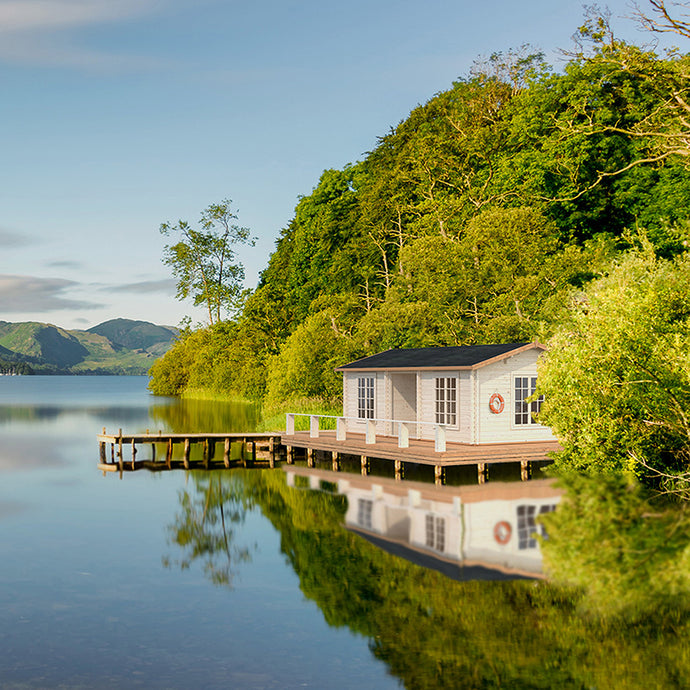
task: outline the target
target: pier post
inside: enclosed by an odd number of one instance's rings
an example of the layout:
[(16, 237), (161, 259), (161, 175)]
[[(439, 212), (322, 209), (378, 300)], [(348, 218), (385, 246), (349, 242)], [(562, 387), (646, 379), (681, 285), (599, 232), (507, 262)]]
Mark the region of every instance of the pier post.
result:
[(269, 465), (271, 469), (275, 468), (275, 437), (270, 437), (269, 442)]
[(118, 444), (118, 449), (119, 467), (121, 474), (123, 470), (123, 447), (122, 434), (122, 430), (120, 427), (119, 431)]
[(135, 468), (135, 459), (137, 451), (136, 449), (135, 442), (134, 438), (132, 438), (131, 445), (131, 469), (134, 470)]
[(288, 465), (292, 465), (294, 462), (294, 451), (293, 446), (289, 445), (287, 446), (286, 447), (286, 461)]
[(154, 442), (151, 443), (152, 458), (152, 462), (155, 462), (156, 460), (156, 443)]
[(185, 437), (184, 443), (183, 462), (185, 469), (189, 469), (190, 447), (190, 439)]
[(314, 459), (314, 449), (312, 448), (308, 448), (307, 451), (307, 461), (308, 467), (313, 468), (315, 464)]
[(216, 441), (210, 438), (209, 443), (209, 460), (214, 460), (215, 456), (215, 453)]
[(172, 460), (173, 454), (173, 445), (172, 438), (169, 438), (168, 440), (166, 456), (166, 463), (169, 470), (171, 467)]
[(224, 441), (224, 454), (223, 459), (225, 468), (230, 468), (230, 460), (231, 442), (228, 436)]
[(445, 468), (440, 465), (434, 465), (435, 484), (438, 486), (445, 485)]
[(483, 462), (477, 463), (478, 475), (478, 484), (484, 484), (488, 479), (488, 468), (487, 463)]
[(336, 472), (340, 471), (340, 467), (339, 454), (337, 451), (332, 451), (332, 471)]
[(203, 446), (202, 455), (204, 468), (208, 470), (209, 464), (209, 443), (208, 439), (204, 439)]
[(530, 461), (522, 460), (521, 463), (521, 481), (528, 481), (531, 477), (532, 472), (531, 471), (531, 465)]
[(258, 440), (254, 439), (250, 441), (252, 450), (251, 453), (251, 460), (252, 466), (256, 466), (257, 454), (257, 441)]
[(397, 481), (401, 481), (403, 477), (403, 464), (402, 460), (396, 458), (395, 463), (395, 478)]
[(367, 476), (368, 474), (369, 468), (368, 457), (365, 455), (361, 455), (360, 461), (361, 463), (361, 472), (362, 476)]

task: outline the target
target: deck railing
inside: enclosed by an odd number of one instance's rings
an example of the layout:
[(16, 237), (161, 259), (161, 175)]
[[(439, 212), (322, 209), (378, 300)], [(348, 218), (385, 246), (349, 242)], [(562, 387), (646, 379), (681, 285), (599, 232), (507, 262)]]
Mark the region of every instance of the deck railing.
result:
[[(377, 433), (376, 429), (377, 423), (390, 425), (398, 432), (392, 436), (398, 438), (398, 448), (409, 448), (410, 428), (432, 427), (434, 431), (435, 452), (446, 452), (446, 425), (437, 423), (376, 418), (367, 419), (356, 417), (350, 417), (327, 415), (313, 415), (302, 413), (286, 413), (286, 435), (295, 435), (295, 421), (297, 417), (304, 417), (309, 418), (309, 430), (310, 438), (318, 438), (321, 430), (320, 419), (336, 419), (336, 440), (341, 441), (347, 440), (348, 422), (355, 422), (359, 424), (366, 423), (365, 432), (365, 443), (370, 445), (376, 443)], [(388, 434), (379, 434), (383, 436), (391, 436)]]

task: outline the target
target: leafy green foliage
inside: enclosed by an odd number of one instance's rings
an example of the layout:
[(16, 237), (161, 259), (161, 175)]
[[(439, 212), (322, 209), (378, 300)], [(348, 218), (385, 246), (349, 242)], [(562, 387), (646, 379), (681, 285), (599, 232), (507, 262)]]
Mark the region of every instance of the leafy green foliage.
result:
[(595, 471), (630, 470), (640, 475), (657, 479), (668, 488), (686, 485), (690, 464), (690, 368), (687, 354), (690, 350), (690, 260), (686, 255), (672, 260), (657, 259), (648, 247), (621, 258), (609, 274), (588, 285), (572, 307), (569, 320), (558, 330), (539, 369), (539, 388), (546, 398), (541, 419), (552, 428), (562, 442), (563, 451), (556, 460), (559, 466)]
[(239, 244), (253, 244), (249, 229), (231, 223), (238, 217), (230, 210), (231, 201), (227, 199), (211, 205), (202, 212), (199, 223), (200, 229), (195, 229), (182, 219), (174, 226), (167, 222), (160, 225), (160, 233), (166, 236), (180, 236), (179, 242), (165, 246), (164, 263), (170, 267), (177, 281), (177, 297), (181, 299), (192, 298), (195, 305), (206, 305), (210, 324), (220, 321), (222, 313), (234, 313), (238, 306), (241, 294), (241, 283), (244, 278), (244, 268), (236, 260), (233, 246)]

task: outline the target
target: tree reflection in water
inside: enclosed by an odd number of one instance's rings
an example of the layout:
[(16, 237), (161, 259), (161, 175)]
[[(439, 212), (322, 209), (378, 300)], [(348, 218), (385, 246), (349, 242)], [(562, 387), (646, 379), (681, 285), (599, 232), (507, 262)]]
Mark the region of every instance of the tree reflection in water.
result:
[[(690, 675), (690, 622), (684, 610), (638, 620), (634, 625), (619, 616), (606, 619), (583, 614), (582, 601), (586, 595), (582, 590), (562, 587), (543, 581), (459, 582), (386, 553), (342, 526), (347, 499), (336, 494), (288, 487), (282, 471), (240, 469), (218, 473), (194, 473), (194, 490), (180, 493), (181, 511), (170, 529), (172, 541), (186, 552), (178, 562), (184, 568), (199, 558), (213, 583), (230, 586), (239, 565), (250, 558), (251, 549), (234, 543), (248, 509), (257, 506), (280, 534), (282, 552), (299, 578), (301, 591), (318, 605), (329, 626), (344, 626), (368, 639), (372, 654), (386, 663), (390, 672), (409, 688), (586, 688), (679, 688)], [(593, 543), (593, 550), (605, 548), (603, 543)]]
[(251, 560), (251, 551), (257, 547), (237, 544), (236, 527), (244, 523), (247, 511), (253, 507), (253, 503), (244, 490), (244, 485), (237, 474), (227, 473), (193, 472), (192, 476), (194, 489), (180, 491), (179, 495), (181, 511), (176, 515), (173, 524), (168, 527), (169, 543), (179, 546), (183, 553), (182, 558), (163, 557), (164, 567), (178, 566), (183, 570), (191, 567), (192, 563), (200, 560), (204, 572), (213, 584), (231, 587), (239, 565)]

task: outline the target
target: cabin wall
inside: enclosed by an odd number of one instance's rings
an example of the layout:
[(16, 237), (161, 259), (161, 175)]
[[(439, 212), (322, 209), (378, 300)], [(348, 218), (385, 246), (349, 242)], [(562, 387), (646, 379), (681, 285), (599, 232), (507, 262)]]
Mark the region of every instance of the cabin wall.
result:
[[(514, 379), (519, 376), (536, 377), (537, 373), (536, 363), (541, 353), (539, 350), (529, 350), (475, 370), (476, 382), (475, 386), (476, 396), (474, 408), (475, 443), (491, 443), (554, 440), (554, 436), (548, 427), (532, 423), (521, 425), (515, 423)], [(504, 401), (504, 410), (496, 415), (490, 410), (489, 401), (494, 392), (500, 394)]]

